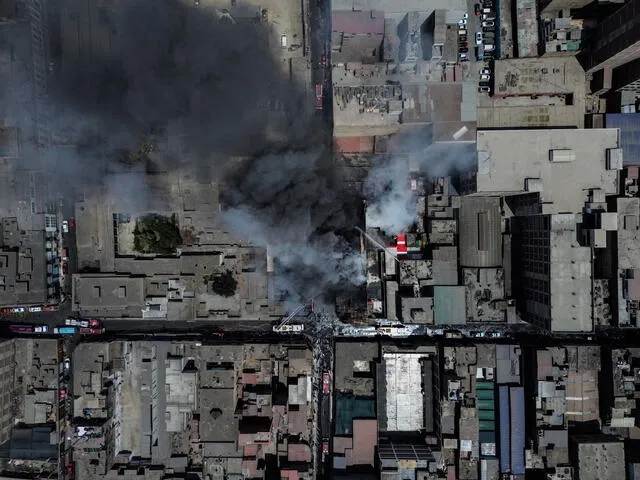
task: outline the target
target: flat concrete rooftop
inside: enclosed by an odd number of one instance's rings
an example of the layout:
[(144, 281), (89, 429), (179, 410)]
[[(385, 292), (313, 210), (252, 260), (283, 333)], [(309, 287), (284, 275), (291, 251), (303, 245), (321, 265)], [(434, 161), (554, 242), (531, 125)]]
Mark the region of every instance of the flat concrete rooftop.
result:
[[(598, 188), (603, 190), (605, 194), (617, 194), (618, 170), (607, 170), (607, 149), (618, 148), (618, 129), (555, 129), (553, 130), (519, 130), (479, 131), (477, 135), (478, 164), (477, 175), (477, 192), (518, 192), (525, 191), (526, 179), (539, 179), (535, 192), (540, 190), (544, 213), (580, 212), (586, 200), (589, 188)], [(569, 161), (551, 161), (551, 152), (555, 150), (567, 150), (570, 155)]]

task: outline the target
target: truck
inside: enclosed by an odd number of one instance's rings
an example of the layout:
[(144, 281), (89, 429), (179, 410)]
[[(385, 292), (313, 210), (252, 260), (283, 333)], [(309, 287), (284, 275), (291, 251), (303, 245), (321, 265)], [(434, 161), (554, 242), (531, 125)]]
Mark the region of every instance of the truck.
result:
[(76, 326), (86, 328), (90, 326), (90, 324), (89, 320), (88, 320), (77, 318), (70, 317), (65, 320), (65, 325), (70, 326)]
[(304, 331), (304, 325), (296, 324), (289, 324), (287, 325), (279, 325), (273, 326), (273, 331), (277, 333), (299, 333)]
[(15, 325), (11, 325), (9, 326), (9, 330), (13, 333), (34, 333), (35, 329), (34, 325), (21, 324), (17, 324)]
[(54, 327), (54, 334), (65, 335), (74, 335), (78, 333), (78, 327), (74, 326), (56, 326), (58, 327)]

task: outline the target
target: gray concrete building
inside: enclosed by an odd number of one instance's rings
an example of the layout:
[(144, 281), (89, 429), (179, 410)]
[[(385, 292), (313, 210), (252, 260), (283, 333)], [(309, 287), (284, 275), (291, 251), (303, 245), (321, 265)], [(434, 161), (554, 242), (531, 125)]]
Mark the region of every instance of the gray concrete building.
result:
[(559, 332), (589, 332), (593, 330), (592, 290), (591, 288), (592, 276), (591, 248), (580, 245), (577, 240), (577, 220), (575, 214), (564, 214), (521, 216), (517, 218), (517, 239), (520, 263), (516, 269), (518, 276), (520, 302), (526, 320), (548, 330)]
[(504, 130), (480, 131), (477, 135), (478, 162), (475, 171), (475, 191), (489, 193), (493, 192), (510, 193), (539, 192), (542, 203), (542, 213), (580, 212), (588, 198), (588, 189), (601, 189), (605, 195), (618, 194), (618, 172), (622, 168), (618, 129), (555, 129), (551, 130)]
[(570, 456), (572, 461), (577, 467), (578, 479), (585, 480), (620, 479), (625, 478), (625, 454), (624, 443), (622, 439), (617, 437), (605, 435), (575, 435), (570, 437)]
[[(479, 129), (486, 128), (519, 128), (584, 127), (585, 97), (587, 86), (584, 71), (575, 56), (556, 56), (558, 57), (526, 58), (499, 60), (494, 63), (495, 92), (492, 96), (484, 95), (478, 97), (477, 120)], [(532, 44), (537, 46), (537, 36)]]

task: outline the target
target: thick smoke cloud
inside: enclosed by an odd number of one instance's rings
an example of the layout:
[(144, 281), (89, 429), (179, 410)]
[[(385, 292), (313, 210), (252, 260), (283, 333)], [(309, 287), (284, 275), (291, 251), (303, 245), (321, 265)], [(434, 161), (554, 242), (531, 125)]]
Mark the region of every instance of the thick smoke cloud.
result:
[[(294, 303), (363, 282), (363, 262), (348, 240), (360, 218), (360, 192), (349, 191), (324, 144), (327, 133), (315, 113), (309, 91), (292, 81), (288, 70), (273, 54), (279, 40), (265, 22), (222, 22), (220, 12), (175, 0), (132, 0), (110, 3), (115, 6), (100, 13), (99, 42), (88, 34), (78, 0), (59, 0), (61, 18), (77, 15), (79, 26), (61, 23), (86, 34), (77, 36), (68, 31), (62, 33), (64, 54), (52, 64), (53, 75), (46, 112), (55, 144), (32, 162), (36, 168), (44, 167), (58, 187), (70, 187), (66, 194), (102, 187), (132, 214), (150, 209), (151, 184), (148, 173), (194, 170), (201, 179), (225, 183), (225, 221), (232, 231), (260, 246), (267, 247), (279, 264), (278, 288)], [(404, 138), (394, 148), (403, 152), (385, 158), (373, 169), (365, 188), (370, 212), (385, 229), (400, 231), (413, 221), (415, 209), (407, 174), (413, 166), (437, 175), (466, 160), (455, 154), (430, 150), (422, 134)], [(23, 102), (25, 95), (14, 95), (15, 99)], [(250, 158), (241, 162), (231, 157)], [(17, 103), (12, 110), (23, 111)]]
[(334, 232), (342, 230), (352, 230), (358, 219), (356, 192), (347, 192), (334, 170), (321, 168), (324, 164), (332, 162), (326, 151), (313, 150), (308, 152), (294, 152), (276, 153), (256, 159), (235, 174), (243, 178), (227, 194), (226, 204), (232, 205), (224, 214), (225, 223), (236, 233), (249, 238), (256, 244), (268, 248), (269, 253), (275, 257), (281, 273), (276, 279), (276, 288), (292, 302), (304, 302), (312, 298), (328, 300), (331, 291), (346, 286), (360, 285), (364, 280), (364, 268), (363, 259), (342, 236)]
[[(314, 108), (312, 93), (291, 78), (289, 68), (275, 53), (280, 48), (279, 39), (266, 22), (241, 20), (223, 20), (224, 13), (190, 1), (162, 0), (128, 0), (101, 12), (103, 25), (90, 32), (100, 40), (63, 30), (62, 57), (56, 61), (56, 74), (50, 88), (50, 116), (55, 138), (61, 143), (45, 152), (45, 163), (53, 175), (60, 173), (76, 191), (101, 187), (129, 213), (147, 212), (157, 200), (152, 188), (159, 183), (157, 176), (150, 182), (148, 173), (194, 171), (201, 180), (223, 183), (224, 222), (238, 236), (268, 249), (278, 264), (277, 287), (293, 303), (321, 296), (335, 288), (362, 283), (363, 264), (342, 234), (359, 222), (355, 195), (345, 190), (326, 148), (329, 136)], [(80, 4), (77, 0), (59, 0), (63, 28), (79, 28), (66, 21)], [(78, 22), (88, 21), (85, 13), (78, 11)], [(80, 24), (80, 34), (90, 31)], [(69, 43), (71, 38), (79, 38), (77, 44)]]
[[(50, 119), (55, 138), (62, 141), (68, 148), (54, 148), (49, 157), (51, 172), (64, 171), (67, 178), (71, 172), (77, 187), (92, 186), (103, 183), (106, 172), (161, 171), (199, 167), (219, 175), (227, 166), (228, 155), (254, 155), (271, 149), (273, 145), (298, 145), (314, 131), (304, 97), (306, 93), (290, 82), (286, 71), (273, 55), (273, 46), (277, 39), (266, 23), (248, 21), (233, 23), (219, 19), (221, 12), (172, 0), (131, 0), (101, 12), (105, 24), (90, 31), (101, 40), (92, 39), (88, 27), (77, 29), (85, 36), (63, 31), (62, 56), (56, 65), (57, 73), (50, 86)], [(63, 30), (73, 28), (65, 18), (81, 3), (74, 0), (60, 0)], [(276, 104), (288, 111), (289, 115), (275, 114), (272, 107)], [(74, 44), (71, 38), (81, 38)], [(144, 149), (153, 146), (152, 153)], [(78, 21), (89, 21), (81, 16)]]
[(475, 160), (475, 144), (433, 143), (423, 130), (411, 133), (405, 133), (396, 137), (390, 145), (391, 154), (377, 159), (365, 183), (364, 195), (367, 200), (367, 226), (378, 227), (387, 233), (393, 235), (404, 231), (414, 223), (418, 209), (415, 192), (410, 188), (411, 174), (419, 174), (431, 178), (450, 175), (469, 169)]

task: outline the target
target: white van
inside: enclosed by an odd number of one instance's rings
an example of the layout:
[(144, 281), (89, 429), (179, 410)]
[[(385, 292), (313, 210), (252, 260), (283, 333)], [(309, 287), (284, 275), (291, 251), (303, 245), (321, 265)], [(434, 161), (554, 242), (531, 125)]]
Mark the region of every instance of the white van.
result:
[(287, 34), (282, 34), (281, 37), (281, 47), (283, 48), (287, 48), (288, 44)]

